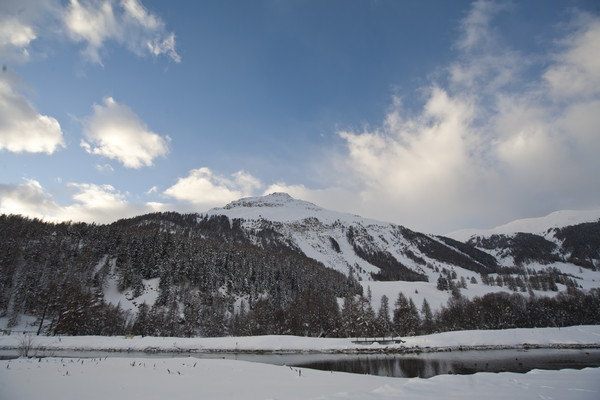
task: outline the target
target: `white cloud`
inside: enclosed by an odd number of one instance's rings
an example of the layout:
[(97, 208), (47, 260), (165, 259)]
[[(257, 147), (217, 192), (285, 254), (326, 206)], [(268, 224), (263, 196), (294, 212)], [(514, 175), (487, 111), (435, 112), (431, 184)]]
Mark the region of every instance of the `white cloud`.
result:
[(162, 54), (168, 54), (175, 62), (180, 63), (181, 59), (174, 49), (175, 47), (175, 37), (174, 33), (170, 33), (167, 37), (163, 38), (156, 38), (150, 41), (146, 42), (148, 48), (153, 55), (158, 56)]
[(82, 4), (77, 0), (71, 0), (70, 4), (65, 14), (64, 21), (66, 27), (71, 38), (76, 41), (82, 41), (87, 43), (87, 47), (84, 53), (91, 61), (101, 63), (99, 51), (107, 39), (121, 35), (121, 28), (115, 18), (112, 5), (110, 1)]
[(0, 58), (5, 62), (27, 62), (32, 54), (30, 46), (35, 39), (66, 36), (76, 43), (81, 43), (86, 47), (81, 51), (89, 61), (102, 64), (102, 53), (108, 44), (112, 42), (125, 47), (138, 55), (168, 56), (177, 63), (182, 60), (176, 51), (175, 36), (173, 32), (169, 32), (161, 18), (148, 11), (139, 0), (70, 0), (67, 4), (60, 0), (3, 0), (0, 4)]
[(504, 45), (499, 34), (491, 28), (494, 18), (499, 14), (510, 10), (510, 3), (499, 3), (486, 0), (478, 0), (472, 4), (470, 12), (460, 24), (461, 35), (456, 43), (456, 48), (461, 51), (461, 56), (448, 67), (451, 89), (466, 90), (473, 90), (479, 93), (473, 93), (479, 96), (492, 94), (500, 90), (507, 84), (514, 84), (520, 72), (533, 61)]
[(262, 185), (258, 180), (249, 174), (243, 171), (239, 171), (228, 178), (216, 175), (208, 168), (198, 168), (190, 171), (187, 177), (181, 178), (172, 186), (164, 191), (163, 194), (176, 199), (180, 201), (187, 202), (202, 211), (208, 208), (225, 205), (227, 203), (242, 197), (252, 196)]
[(152, 165), (155, 158), (166, 155), (168, 151), (169, 136), (163, 137), (151, 131), (128, 106), (117, 103), (112, 97), (104, 98), (104, 105), (94, 105), (94, 114), (84, 122), (84, 132), (88, 141), (82, 140), (81, 145), (90, 153), (100, 155), (120, 161), (126, 168), (139, 168)]
[(162, 21), (153, 15), (148, 13), (141, 3), (136, 0), (123, 0), (121, 4), (125, 11), (126, 18), (130, 18), (137, 23), (145, 28), (153, 30), (161, 28), (163, 24)]
[(105, 173), (110, 173), (114, 172), (114, 168), (109, 164), (97, 164), (95, 167), (98, 172)]
[(0, 184), (0, 213), (9, 214), (19, 214), (31, 217), (43, 218), (47, 216), (59, 214), (60, 208), (44, 190), (38, 182), (34, 180), (26, 180), (25, 184), (13, 185)]
[(491, 42), (497, 40), (490, 28), (493, 17), (499, 12), (507, 8), (507, 3), (500, 4), (496, 2), (485, 0), (479, 0), (472, 3), (470, 13), (460, 22), (460, 28), (463, 33), (455, 45), (463, 51), (471, 51), (478, 48), (489, 46)]
[(31, 57), (31, 43), (37, 39), (42, 32), (45, 36), (57, 30), (54, 22), (56, 13), (60, 6), (59, 0), (2, 0), (0, 3), (0, 60), (6, 64), (17, 64), (29, 61)]
[(26, 61), (29, 57), (28, 45), (37, 37), (34, 30), (31, 26), (24, 24), (16, 18), (11, 16), (0, 16), (0, 54), (5, 61), (9, 60)]
[(359, 195), (348, 187), (329, 187), (322, 189), (309, 188), (304, 185), (289, 185), (284, 182), (280, 182), (270, 185), (267, 189), (263, 191), (263, 195), (266, 195), (277, 192), (284, 192), (295, 198), (305, 200), (313, 203), (321, 207), (331, 210), (352, 213), (357, 213), (363, 215), (369, 215), (368, 210), (364, 209), (364, 204)]
[(587, 15), (580, 15), (576, 20), (577, 26), (576, 31), (563, 40), (561, 44), (564, 50), (555, 55), (555, 63), (549, 67), (544, 76), (550, 87), (550, 93), (558, 100), (577, 100), (583, 97), (598, 97), (598, 89), (600, 85), (600, 18)]
[(71, 203), (67, 205), (60, 205), (53, 200), (53, 196), (47, 191), (36, 180), (27, 180), (21, 185), (0, 185), (0, 212), (8, 214), (19, 214), (27, 216), (40, 218), (51, 221), (64, 221), (68, 220), (77, 221), (103, 223), (109, 223), (121, 218), (125, 218), (146, 213), (166, 210), (169, 206), (163, 203), (151, 202), (143, 204), (134, 204), (129, 201), (126, 196), (110, 185), (101, 185), (85, 183), (68, 183), (67, 187), (71, 194)]
[(8, 72), (0, 72), (0, 149), (5, 149), (12, 152), (26, 152), (51, 154), (60, 148), (65, 146), (63, 135), (60, 125), (56, 119), (39, 113), (31, 103), (22, 95), (14, 90), (13, 85)]
[(117, 2), (113, 0), (93, 1), (87, 1), (71, 0), (63, 15), (64, 24), (71, 39), (77, 42), (82, 42), (86, 44), (84, 54), (90, 61), (101, 64), (101, 57), (100, 53), (107, 41), (114, 41), (127, 47), (136, 54), (143, 55), (146, 51), (155, 56), (166, 54), (176, 62), (181, 62), (180, 58), (175, 49), (175, 38), (174, 33), (166, 31), (164, 22), (158, 17), (149, 12), (138, 0), (124, 0)]

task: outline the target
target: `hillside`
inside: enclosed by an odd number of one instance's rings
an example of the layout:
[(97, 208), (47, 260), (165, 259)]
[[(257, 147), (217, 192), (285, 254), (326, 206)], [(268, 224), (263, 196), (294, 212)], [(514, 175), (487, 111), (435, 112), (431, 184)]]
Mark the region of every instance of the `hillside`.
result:
[(498, 266), (496, 260), (485, 252), (451, 239), (418, 233), (394, 224), (363, 218), (355, 215), (326, 210), (311, 203), (294, 199), (285, 193), (275, 193), (264, 197), (248, 198), (233, 202), (224, 207), (210, 210), (207, 214), (211, 216), (224, 215), (239, 222), (247, 237), (256, 244), (261, 245), (263, 231), (277, 232), (281, 244), (285, 244), (322, 263), (328, 267), (346, 274), (352, 274), (361, 280), (430, 281), (438, 278), (440, 268), (455, 266), (477, 272), (495, 272)]

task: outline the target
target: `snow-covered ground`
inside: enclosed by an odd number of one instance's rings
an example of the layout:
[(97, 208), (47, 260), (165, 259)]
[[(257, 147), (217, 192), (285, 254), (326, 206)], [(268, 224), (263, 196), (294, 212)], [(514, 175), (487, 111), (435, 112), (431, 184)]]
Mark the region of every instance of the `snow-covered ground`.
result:
[[(219, 351), (223, 352), (260, 351), (283, 352), (324, 352), (353, 351), (386, 349), (399, 351), (419, 348), (486, 347), (518, 347), (524, 345), (547, 347), (559, 345), (572, 346), (600, 346), (600, 325), (591, 325), (560, 328), (549, 328), (460, 331), (402, 338), (406, 343), (389, 345), (378, 344), (366, 345), (353, 343), (354, 339), (340, 338), (316, 338), (292, 336), (267, 336), (200, 338), (155, 337), (135, 337), (129, 338), (121, 336), (110, 337), (102, 336), (32, 336), (33, 348), (49, 350), (153, 351), (172, 352), (206, 352)], [(0, 349), (17, 349), (20, 345), (21, 334), (14, 334), (7, 336), (0, 336)]]
[(320, 371), (231, 360), (212, 360), (188, 358), (150, 359), (113, 358), (99, 359), (72, 359), (47, 358), (0, 361), (0, 398), (15, 400), (46, 399), (76, 400), (111, 399), (315, 399), (480, 399), (600, 399), (600, 369), (549, 371), (535, 370), (526, 374), (506, 373), (479, 373), (472, 375), (440, 375), (429, 379), (409, 378), (393, 378)]
[[(105, 357), (101, 358), (67, 358), (50, 357), (0, 361), (0, 399), (136, 399), (339, 399), (382, 399), (391, 398), (414, 399), (507, 399), (600, 399), (600, 368), (553, 371), (534, 370), (526, 374), (510, 373), (479, 373), (472, 375), (440, 375), (429, 379), (411, 378), (395, 378), (322, 371), (221, 359), (200, 359), (188, 357), (156, 358)], [(350, 339), (327, 339), (281, 336), (205, 338), (101, 337), (33, 337), (33, 347), (58, 350), (98, 350), (215, 351), (338, 351), (384, 347), (380, 345), (354, 345)], [(579, 326), (566, 328), (518, 329), (491, 331), (465, 331), (406, 338), (406, 343), (392, 347), (424, 347), (520, 346), (526, 344), (543, 346), (564, 345), (570, 346), (585, 345), (600, 346), (600, 326)], [(19, 347), (21, 335), (0, 336), (0, 349)]]

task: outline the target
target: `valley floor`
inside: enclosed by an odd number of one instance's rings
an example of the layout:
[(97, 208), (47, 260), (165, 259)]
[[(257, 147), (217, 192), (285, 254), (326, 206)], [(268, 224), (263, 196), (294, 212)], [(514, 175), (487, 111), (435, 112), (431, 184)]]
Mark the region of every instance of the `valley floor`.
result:
[[(127, 399), (132, 398), (155, 399), (173, 398), (180, 399), (380, 399), (391, 398), (414, 399), (507, 399), (600, 399), (600, 368), (552, 371), (535, 370), (526, 374), (508, 373), (479, 373), (472, 375), (440, 375), (429, 379), (411, 378), (393, 378), (320, 371), (221, 359), (196, 359), (196, 357), (154, 358), (107, 357), (103, 358), (24, 358), (0, 361), (0, 399)], [(139, 350), (172, 351), (353, 351), (366, 347), (352, 343), (352, 339), (322, 339), (280, 336), (212, 338), (187, 338), (60, 337), (33, 337), (33, 347), (57, 350), (109, 350), (116, 351)], [(409, 338), (401, 345), (393, 345), (393, 349), (408, 348), (500, 347), (539, 346), (587, 346), (600, 347), (600, 326), (579, 326), (570, 328), (516, 329), (497, 331), (474, 331), (454, 332)], [(22, 335), (0, 336), (0, 349), (18, 348)], [(374, 350), (384, 345), (370, 345)]]

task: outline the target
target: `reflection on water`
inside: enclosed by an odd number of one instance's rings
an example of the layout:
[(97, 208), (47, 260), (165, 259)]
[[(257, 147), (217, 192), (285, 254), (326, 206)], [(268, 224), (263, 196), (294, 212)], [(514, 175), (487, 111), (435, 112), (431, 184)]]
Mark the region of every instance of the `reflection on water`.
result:
[(587, 367), (600, 367), (600, 350), (596, 349), (580, 350), (556, 350), (540, 349), (527, 351), (509, 350), (463, 351), (436, 353), (425, 353), (418, 355), (379, 355), (357, 356), (337, 356), (337, 358), (323, 359), (318, 361), (294, 364), (298, 366), (323, 370), (398, 377), (417, 377), (426, 378), (442, 374), (472, 374), (478, 372), (513, 372), (524, 373), (534, 369), (556, 369), (572, 368), (579, 369)]
[[(374, 355), (302, 353), (285, 354), (213, 353), (154, 353), (132, 352), (80, 351), (62, 351), (38, 352), (34, 355), (38, 357), (44, 356), (86, 358), (114, 357), (145, 358), (170, 357), (221, 358), (323, 370), (396, 377), (415, 377), (426, 378), (442, 374), (472, 374), (478, 372), (513, 372), (524, 373), (534, 369), (550, 369), (555, 370), (568, 368), (579, 369), (589, 367), (600, 367), (600, 349), (571, 350), (567, 349), (535, 349), (531, 350), (481, 350), (442, 352), (414, 354)], [(0, 351), (0, 359), (17, 358), (16, 351), (5, 351)]]

